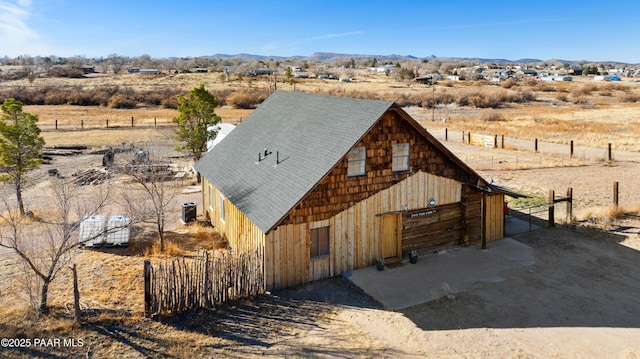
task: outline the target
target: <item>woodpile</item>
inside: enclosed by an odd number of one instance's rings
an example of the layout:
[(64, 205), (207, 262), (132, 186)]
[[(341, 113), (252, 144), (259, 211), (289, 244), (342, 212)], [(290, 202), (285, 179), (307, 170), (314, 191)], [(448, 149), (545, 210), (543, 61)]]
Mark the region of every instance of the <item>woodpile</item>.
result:
[(102, 183), (107, 179), (110, 178), (109, 172), (103, 170), (89, 169), (83, 171), (74, 173), (73, 176), (75, 178), (73, 182), (75, 186), (79, 185), (81, 186), (84, 185), (98, 185)]
[(83, 152), (89, 147), (85, 146), (75, 145), (69, 146), (61, 146), (45, 147), (42, 152), (42, 156), (67, 156), (78, 155), (83, 154)]

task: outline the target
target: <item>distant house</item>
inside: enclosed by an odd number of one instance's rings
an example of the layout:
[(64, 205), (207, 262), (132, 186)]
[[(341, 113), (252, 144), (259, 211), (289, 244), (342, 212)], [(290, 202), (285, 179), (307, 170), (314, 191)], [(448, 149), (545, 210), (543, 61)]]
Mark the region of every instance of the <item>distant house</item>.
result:
[(203, 177), (203, 202), (206, 216), (236, 253), (260, 253), (264, 261), (256, 264), (263, 268), (265, 289), (282, 288), (338, 275), (343, 272), (373, 265), (378, 258), (385, 258), (389, 263), (408, 255), (411, 250), (474, 244), (503, 237), (504, 227), (503, 205), (505, 190), (493, 186), (453, 154), (394, 102), (367, 100), (292, 92), (277, 91), (267, 99), (194, 166)]
[(84, 74), (88, 74), (95, 73), (95, 67), (93, 66), (87, 65), (83, 65), (85, 66), (79, 66), (79, 68), (83, 73)]
[(515, 74), (520, 75), (527, 77), (536, 77), (538, 76), (538, 72), (534, 70), (530, 69), (521, 69)]
[(257, 69), (247, 72), (246, 75), (249, 76), (253, 77), (256, 76), (265, 76), (272, 75), (274, 74), (274, 70), (268, 69)]
[(137, 72), (137, 73), (146, 75), (153, 74), (159, 74), (161, 73), (160, 70), (156, 69), (139, 69)]

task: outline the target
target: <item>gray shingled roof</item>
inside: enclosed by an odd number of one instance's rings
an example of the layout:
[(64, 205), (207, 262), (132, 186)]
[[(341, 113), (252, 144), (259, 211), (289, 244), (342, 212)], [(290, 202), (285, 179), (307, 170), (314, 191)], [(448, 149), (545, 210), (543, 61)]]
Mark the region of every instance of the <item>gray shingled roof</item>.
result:
[[(234, 130), (196, 164), (195, 168), (215, 186), (264, 233), (270, 230), (314, 187), (378, 120), (393, 103), (389, 101), (376, 101), (292, 92), (277, 91), (268, 98)], [(272, 153), (259, 163), (259, 154), (264, 155), (265, 149)], [(281, 163), (276, 164), (278, 156)]]

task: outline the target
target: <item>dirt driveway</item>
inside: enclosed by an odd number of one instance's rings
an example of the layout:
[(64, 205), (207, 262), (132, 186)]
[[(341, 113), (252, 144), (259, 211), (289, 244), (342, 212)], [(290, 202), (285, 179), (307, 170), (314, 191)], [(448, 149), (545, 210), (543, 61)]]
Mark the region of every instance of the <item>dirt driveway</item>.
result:
[(640, 240), (637, 234), (629, 237), (579, 227), (578, 229), (566, 228), (550, 228), (518, 236), (516, 240), (533, 248), (535, 264), (528, 266), (515, 266), (502, 272), (503, 281), (492, 282), (482, 281), (469, 286), (463, 292), (396, 312), (346, 307), (339, 312), (339, 317), (358, 326), (385, 348), (384, 353), (390, 356), (409, 357), (433, 357), (602, 358), (636, 358), (640, 356), (640, 291)]

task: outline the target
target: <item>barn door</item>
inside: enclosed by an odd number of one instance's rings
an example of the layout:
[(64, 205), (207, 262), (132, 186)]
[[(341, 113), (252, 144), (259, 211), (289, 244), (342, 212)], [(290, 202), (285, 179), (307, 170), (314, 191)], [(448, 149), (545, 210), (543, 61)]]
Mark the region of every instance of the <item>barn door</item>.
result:
[(384, 215), (381, 219), (381, 232), (380, 230), (382, 246), (382, 257), (386, 259), (389, 258), (401, 258), (401, 214), (393, 214), (391, 215)]

